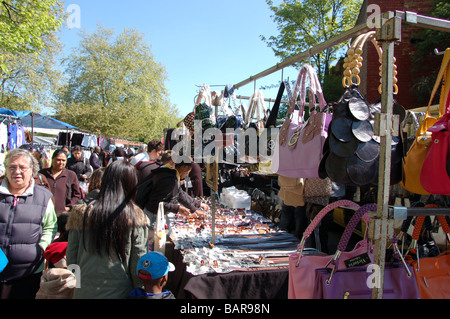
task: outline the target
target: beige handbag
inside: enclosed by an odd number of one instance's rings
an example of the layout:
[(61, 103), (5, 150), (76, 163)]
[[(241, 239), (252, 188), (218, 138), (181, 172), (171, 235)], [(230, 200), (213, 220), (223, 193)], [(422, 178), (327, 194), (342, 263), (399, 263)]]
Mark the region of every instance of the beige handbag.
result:
[(300, 178), (293, 178), (282, 176), (278, 176), (278, 185), (280, 186), (280, 190), (278, 196), (278, 197), (284, 201), (285, 205), (295, 207), (300, 206), (304, 206), (305, 204), (303, 197), (304, 187), (304, 179)]

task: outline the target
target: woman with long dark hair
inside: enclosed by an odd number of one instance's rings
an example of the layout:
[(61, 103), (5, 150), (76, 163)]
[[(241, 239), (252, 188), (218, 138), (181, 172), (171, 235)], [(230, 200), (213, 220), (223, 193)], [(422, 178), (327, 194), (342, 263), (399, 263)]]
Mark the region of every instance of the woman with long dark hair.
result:
[(75, 206), (72, 211), (66, 227), (69, 231), (69, 238), (66, 256), (68, 265), (77, 265), (80, 269), (80, 276), (77, 280), (81, 287), (75, 289), (74, 298), (90, 299), (97, 298), (126, 298), (129, 292), (140, 284), (135, 270), (140, 257), (148, 252), (148, 234), (150, 223), (143, 211), (133, 202), (136, 194), (137, 176), (134, 167), (125, 161), (120, 160), (114, 162), (107, 167), (104, 173), (98, 198), (89, 205), (84, 204)]

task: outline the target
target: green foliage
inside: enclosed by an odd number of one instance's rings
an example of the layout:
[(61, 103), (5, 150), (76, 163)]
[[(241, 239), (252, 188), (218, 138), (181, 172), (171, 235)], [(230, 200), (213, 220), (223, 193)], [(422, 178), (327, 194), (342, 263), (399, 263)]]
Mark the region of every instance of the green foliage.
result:
[[(275, 54), (283, 60), (306, 51), (310, 48), (328, 40), (349, 29), (355, 25), (357, 17), (363, 0), (286, 0), (278, 1), (280, 5), (275, 5), (273, 0), (265, 0), (274, 14), (272, 17), (274, 21), (278, 25), (279, 35), (269, 37), (261, 36), (261, 38), (268, 46), (272, 48)], [(341, 43), (314, 56), (311, 56), (310, 64), (314, 66), (318, 72), (319, 78), (322, 82), (324, 76), (328, 74), (330, 67), (345, 43)]]
[(0, 4), (0, 66), (3, 78), (9, 71), (6, 62), (6, 54), (33, 53), (39, 52), (45, 44), (43, 36), (56, 31), (61, 27), (63, 19), (62, 9), (64, 4), (59, 0), (32, 0), (28, 1), (24, 0), (3, 0)]
[[(418, 97), (418, 101), (424, 105), (428, 104), (429, 97), (436, 80), (439, 69), (435, 67), (436, 63), (428, 63), (437, 59), (442, 60), (442, 56), (439, 57), (435, 55), (434, 50), (437, 49), (442, 52), (449, 46), (450, 40), (450, 34), (447, 32), (437, 31), (429, 29), (422, 29), (412, 36), (411, 41), (415, 46), (416, 50), (415, 54), (411, 57), (413, 63), (411, 71), (414, 82), (410, 90)], [(444, 0), (435, 1), (433, 11), (427, 15), (437, 18), (448, 20), (450, 20), (450, 3)], [(420, 76), (415, 75), (415, 73), (420, 71), (426, 71), (426, 75)]]
[(150, 49), (145, 43), (143, 36), (137, 31), (133, 29), (126, 29), (120, 34), (116, 36), (114, 31), (99, 26), (95, 33), (89, 34), (84, 31), (80, 33), (81, 39), (79, 45), (64, 62), (67, 79), (67, 83), (58, 94), (59, 102), (56, 107), (60, 119), (82, 128), (96, 133), (114, 137), (132, 139), (146, 142), (153, 138), (161, 138), (163, 130), (169, 126), (173, 127), (180, 120), (177, 109), (169, 103), (167, 91), (164, 84), (167, 77), (164, 67), (155, 61)]
[(0, 107), (9, 109), (20, 110), (30, 110), (41, 113), (43, 108), (53, 104), (53, 96), (60, 84), (62, 73), (57, 67), (56, 56), (61, 52), (62, 46), (55, 33), (51, 33), (46, 35), (42, 36), (42, 41), (45, 45), (40, 49), (39, 53), (6, 53), (4, 56), (4, 62), (7, 67), (9, 72), (0, 79)]

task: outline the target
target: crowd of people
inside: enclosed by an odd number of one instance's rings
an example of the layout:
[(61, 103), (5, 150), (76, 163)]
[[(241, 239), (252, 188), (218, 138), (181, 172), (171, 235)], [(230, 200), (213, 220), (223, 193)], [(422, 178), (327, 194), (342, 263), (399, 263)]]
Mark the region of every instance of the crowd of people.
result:
[[(210, 208), (195, 197), (203, 195), (201, 170), (195, 162), (174, 163), (171, 158), (171, 151), (164, 151), (164, 145), (158, 140), (152, 140), (146, 145), (142, 145), (136, 154), (117, 147), (109, 157), (104, 157), (101, 148), (95, 147), (90, 158), (84, 158), (80, 147), (57, 149), (52, 155), (50, 167), (41, 169), (39, 163), (31, 150), (21, 148), (9, 150), (4, 158), (5, 174), (0, 180), (0, 248), (7, 258), (7, 265), (0, 273), (0, 299), (64, 298), (135, 298), (158, 299), (174, 298), (172, 293), (163, 290), (169, 273), (174, 267), (161, 253), (152, 251), (153, 229), (159, 203), (163, 202), (165, 211), (187, 215), (203, 215)], [(150, 190), (139, 186), (153, 184)], [(136, 200), (137, 196), (142, 200), (139, 206)], [(83, 188), (83, 183), (89, 186)]]

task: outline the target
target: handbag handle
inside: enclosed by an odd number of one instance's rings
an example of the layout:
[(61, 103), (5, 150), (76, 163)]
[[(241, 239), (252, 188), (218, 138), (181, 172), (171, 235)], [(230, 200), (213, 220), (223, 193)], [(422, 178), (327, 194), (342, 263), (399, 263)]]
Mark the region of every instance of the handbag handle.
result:
[(336, 253), (330, 260), (325, 267), (326, 268), (331, 264), (334, 266), (329, 277), (326, 284), (330, 284), (334, 273), (338, 270), (339, 260), (342, 253), (346, 249), (349, 242), (352, 234), (354, 230), (359, 222), (368, 212), (377, 210), (377, 204), (366, 204), (358, 209), (352, 217), (346, 227), (337, 247)]
[(300, 107), (299, 116), (304, 116), (304, 108), (306, 101), (306, 80), (309, 76), (310, 83), (309, 92), (309, 100), (310, 110), (314, 109), (314, 104), (317, 95), (319, 102), (319, 107), (321, 111), (324, 111), (326, 107), (326, 103), (317, 73), (313, 67), (309, 64), (305, 64), (300, 70), (294, 90), (290, 99), (290, 106), (287, 112), (287, 116), (280, 130), (279, 135), (279, 143), (282, 147), (287, 143), (288, 135), (288, 130), (292, 120), (291, 118), (295, 110), (297, 99), (300, 92)]
[(441, 82), (445, 82), (442, 88), (440, 99), (439, 110), (439, 118), (443, 116), (446, 112), (445, 107), (447, 98), (449, 95), (450, 85), (450, 81), (447, 81), (447, 76), (450, 76), (448, 73), (450, 70), (450, 48), (446, 48), (440, 70), (437, 77), (435, 85), (431, 94), (426, 114), (430, 116), (430, 108), (434, 98), (438, 90), (441, 85)]
[(212, 103), (211, 98), (211, 93), (209, 85), (205, 84), (203, 84), (197, 97), (194, 107), (194, 113), (195, 111), (195, 107), (201, 103), (203, 99), (204, 101), (205, 99), (205, 104), (210, 107), (211, 107)]
[(361, 207), (352, 201), (348, 200), (339, 200), (328, 205), (321, 210), (311, 222), (306, 229), (303, 234), (301, 242), (298, 246), (297, 251), (299, 255), (296, 265), (298, 267), (305, 245), (306, 241), (312, 233), (316, 227), (320, 224), (321, 220), (330, 212), (332, 212), (335, 208), (342, 207), (355, 207), (359, 209)]
[(350, 238), (354, 231), (357, 225), (363, 217), (364, 216), (369, 216), (365, 213), (372, 211), (376, 211), (377, 209), (377, 205), (375, 204), (366, 204), (357, 210), (356, 212), (352, 217), (346, 227), (337, 247), (337, 250), (341, 252), (345, 251), (350, 240)]
[(261, 119), (261, 111), (262, 109), (264, 121), (268, 120), (267, 119), (267, 112), (265, 107), (265, 103), (262, 91), (260, 90), (256, 90), (253, 94), (249, 102), (249, 105), (247, 110), (247, 114), (244, 120), (245, 125), (248, 125), (253, 117), (256, 111), (257, 120), (260, 121)]
[[(361, 82), (360, 76), (359, 76), (362, 65), (363, 57), (361, 56), (363, 52), (363, 47), (369, 39), (374, 45), (379, 57), (380, 64), (382, 64), (382, 55), (383, 50), (379, 45), (375, 37), (376, 31), (369, 31), (369, 32), (359, 35), (353, 43), (347, 53), (348, 56), (344, 59), (344, 74), (343, 83), (344, 89), (353, 85), (359, 86)], [(398, 94), (398, 80), (396, 76), (397, 74), (397, 67), (395, 63), (396, 61), (394, 56), (394, 94)], [(380, 83), (378, 90), (381, 95), (382, 92), (382, 84)], [(382, 76), (382, 65), (380, 67), (380, 79)], [(356, 78), (356, 82), (352, 81)]]
[(276, 127), (276, 122), (278, 113), (282, 98), (283, 95), (286, 87), (286, 85), (284, 81), (282, 81), (280, 86), (278, 92), (277, 96), (269, 116), (265, 125), (265, 128), (268, 128), (272, 126)]
[(419, 138), (424, 137), (424, 141), (429, 141), (430, 139), (426, 137), (427, 132), (428, 128), (432, 126), (436, 122), (436, 118), (431, 116), (431, 105), (437, 92), (443, 81), (445, 82), (442, 88), (439, 107), (439, 119), (446, 113), (446, 99), (449, 95), (450, 87), (450, 81), (446, 81), (447, 79), (447, 75), (450, 69), (450, 48), (447, 48), (445, 52), (442, 64), (439, 72), (433, 89), (430, 98), (425, 116), (416, 132), (416, 137)]

